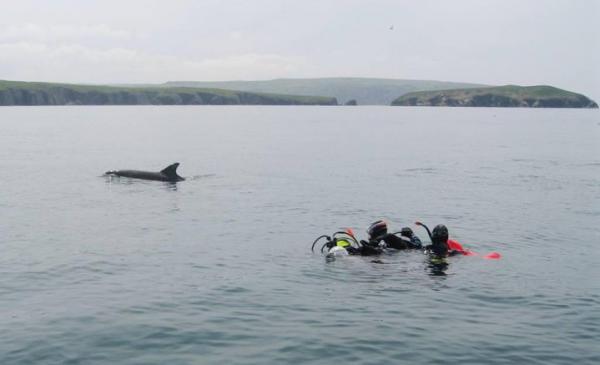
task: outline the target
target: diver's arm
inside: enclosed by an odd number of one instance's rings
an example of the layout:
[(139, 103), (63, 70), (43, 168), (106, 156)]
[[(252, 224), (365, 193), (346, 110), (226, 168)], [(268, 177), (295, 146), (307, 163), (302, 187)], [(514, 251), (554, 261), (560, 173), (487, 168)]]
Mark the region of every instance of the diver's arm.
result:
[(412, 246), (409, 241), (408, 241), (402, 237), (392, 234), (388, 234), (384, 236), (383, 235), (383, 240), (387, 245), (389, 247), (397, 249), (405, 249)]
[(376, 238), (371, 238), (367, 241), (363, 240), (361, 240), (361, 244), (364, 246), (374, 247), (378, 247), (383, 238), (384, 237), (378, 237)]
[(411, 238), (411, 243), (414, 248), (419, 248), (417, 249), (423, 248), (423, 246), (421, 240), (415, 235), (414, 234)]

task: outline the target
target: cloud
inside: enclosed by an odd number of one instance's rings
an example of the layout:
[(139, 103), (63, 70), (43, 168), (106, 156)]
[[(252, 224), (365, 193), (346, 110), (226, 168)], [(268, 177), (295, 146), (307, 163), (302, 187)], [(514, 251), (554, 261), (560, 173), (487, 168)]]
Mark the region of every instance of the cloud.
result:
[(85, 39), (100, 39), (123, 40), (132, 38), (132, 33), (125, 30), (112, 28), (105, 24), (85, 25), (45, 25), (26, 23), (27, 24), (9, 25), (0, 27), (0, 42), (40, 42), (63, 41), (71, 41)]
[(233, 41), (238, 41), (243, 39), (243, 33), (239, 31), (233, 31), (229, 33), (229, 39)]
[(78, 44), (61, 44), (57, 45), (34, 42), (16, 42), (12, 43), (0, 43), (0, 79), (50, 81), (93, 83), (135, 83), (162, 82), (170, 80), (209, 80), (254, 79), (280, 77), (296, 73), (303, 68), (304, 60), (273, 54), (250, 53), (211, 58), (197, 59), (161, 54), (154, 54), (131, 48), (110, 48), (104, 49), (85, 46)]

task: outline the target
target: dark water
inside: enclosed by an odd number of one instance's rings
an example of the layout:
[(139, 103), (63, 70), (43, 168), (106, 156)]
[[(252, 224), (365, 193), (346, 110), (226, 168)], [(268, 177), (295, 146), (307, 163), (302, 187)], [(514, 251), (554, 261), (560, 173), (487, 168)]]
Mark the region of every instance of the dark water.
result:
[[(357, 107), (28, 107), (0, 109), (0, 217), (0, 364), (333, 364), (455, 363), (470, 364), (590, 364), (599, 362), (600, 294), (600, 118), (597, 110), (560, 110)], [(381, 217), (398, 229), (419, 219), (431, 225), (446, 223), (452, 236), (476, 252), (498, 251), (504, 256), (499, 262), (475, 257), (453, 257), (443, 275), (437, 275), (420, 252), (402, 252), (380, 258), (386, 265), (348, 256), (329, 263), (309, 249), (315, 236), (352, 226), (362, 238), (368, 224)], [(181, 162), (179, 173), (189, 179), (177, 185), (101, 177), (105, 170), (130, 168), (158, 170), (175, 161)]]

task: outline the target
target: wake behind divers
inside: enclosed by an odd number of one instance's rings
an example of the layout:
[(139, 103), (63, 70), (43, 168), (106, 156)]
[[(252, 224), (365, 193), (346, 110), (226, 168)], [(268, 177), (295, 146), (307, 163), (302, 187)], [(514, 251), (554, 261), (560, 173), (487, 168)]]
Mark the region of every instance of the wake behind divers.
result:
[[(468, 250), (463, 249), (462, 245), (456, 241), (450, 239), (447, 227), (442, 224), (437, 225), (431, 232), (425, 224), (416, 221), (416, 224), (425, 228), (431, 241), (430, 245), (424, 246), (418, 236), (417, 237), (409, 227), (403, 227), (400, 232), (389, 233), (386, 222), (379, 220), (370, 225), (367, 231), (368, 237), (368, 241), (362, 240), (358, 241), (351, 229), (335, 232), (332, 236), (324, 235), (320, 236), (313, 242), (312, 247), (313, 252), (317, 242), (326, 239), (320, 249), (323, 253), (326, 247), (328, 256), (351, 255), (370, 256), (382, 254), (388, 249), (404, 250), (411, 249), (417, 249), (422, 250), (433, 257), (440, 258), (457, 255), (476, 255), (475, 253)], [(500, 258), (500, 255), (496, 253), (491, 253), (483, 257), (495, 259)]]

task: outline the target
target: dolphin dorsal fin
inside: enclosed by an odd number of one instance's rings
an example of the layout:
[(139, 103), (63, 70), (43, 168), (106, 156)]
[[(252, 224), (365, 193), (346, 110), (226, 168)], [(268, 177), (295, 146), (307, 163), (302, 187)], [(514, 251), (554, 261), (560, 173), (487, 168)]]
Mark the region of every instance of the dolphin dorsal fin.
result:
[(179, 165), (179, 163), (177, 162), (168, 166), (159, 172), (169, 177), (175, 178), (179, 177), (176, 171)]

